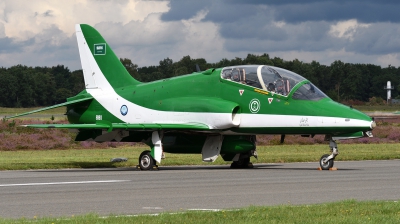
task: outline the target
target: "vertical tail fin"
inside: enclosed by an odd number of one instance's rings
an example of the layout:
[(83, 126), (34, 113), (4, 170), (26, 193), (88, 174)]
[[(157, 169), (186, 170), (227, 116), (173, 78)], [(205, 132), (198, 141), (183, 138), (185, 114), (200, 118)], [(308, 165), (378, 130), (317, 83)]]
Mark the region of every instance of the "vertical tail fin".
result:
[(101, 89), (106, 90), (112, 88), (117, 88), (140, 83), (131, 76), (106, 42), (99, 32), (89, 25), (83, 24), (77, 24), (75, 27), (81, 62), (84, 75), (84, 78), (86, 89)]

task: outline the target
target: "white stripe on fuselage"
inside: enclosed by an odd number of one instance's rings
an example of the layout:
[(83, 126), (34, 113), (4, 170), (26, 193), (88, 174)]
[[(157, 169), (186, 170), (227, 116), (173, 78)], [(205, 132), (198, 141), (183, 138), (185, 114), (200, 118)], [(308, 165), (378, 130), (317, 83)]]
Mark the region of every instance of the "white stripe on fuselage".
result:
[(315, 116), (297, 115), (286, 115), (264, 114), (242, 114), (241, 117), (242, 118), (240, 127), (361, 127), (370, 126), (372, 122), (363, 120), (338, 117)]

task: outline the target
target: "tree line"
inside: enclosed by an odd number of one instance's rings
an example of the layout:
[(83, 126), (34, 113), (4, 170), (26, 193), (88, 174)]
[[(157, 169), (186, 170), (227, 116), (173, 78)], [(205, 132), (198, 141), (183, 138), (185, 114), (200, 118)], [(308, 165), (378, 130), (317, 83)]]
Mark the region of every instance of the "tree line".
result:
[[(176, 62), (169, 58), (161, 60), (158, 65), (140, 67), (129, 59), (125, 58), (120, 60), (132, 77), (143, 82), (149, 82), (196, 72), (196, 64), (202, 70), (236, 65), (257, 64), (270, 65), (283, 68), (299, 74), (308, 79), (335, 101), (351, 101), (368, 102), (372, 98), (386, 99), (386, 92), (383, 88), (389, 80), (395, 88), (392, 92), (392, 98), (399, 98), (400, 80), (400, 67), (396, 68), (390, 65), (384, 68), (380, 66), (371, 64), (357, 64), (345, 63), (338, 60), (329, 65), (322, 65), (318, 62), (305, 63), (296, 59), (291, 61), (286, 61), (278, 57), (270, 58), (268, 54), (257, 55), (248, 54), (246, 58), (223, 59), (216, 63), (208, 63), (204, 58), (193, 59), (189, 56), (185, 56), (180, 60)], [(59, 65), (51, 67), (32, 67), (18, 65), (7, 68), (0, 67), (0, 107), (23, 107), (46, 106), (64, 102), (67, 98), (75, 95), (84, 89), (83, 74), (82, 70), (71, 71), (63, 65)]]

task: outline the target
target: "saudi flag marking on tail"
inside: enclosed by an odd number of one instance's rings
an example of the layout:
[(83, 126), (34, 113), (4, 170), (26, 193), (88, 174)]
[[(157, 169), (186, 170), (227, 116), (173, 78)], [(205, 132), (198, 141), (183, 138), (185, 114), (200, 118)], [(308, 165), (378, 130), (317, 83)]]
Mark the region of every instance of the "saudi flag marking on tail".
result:
[(105, 55), (106, 53), (106, 44), (104, 43), (100, 43), (102, 44), (94, 44), (94, 55)]

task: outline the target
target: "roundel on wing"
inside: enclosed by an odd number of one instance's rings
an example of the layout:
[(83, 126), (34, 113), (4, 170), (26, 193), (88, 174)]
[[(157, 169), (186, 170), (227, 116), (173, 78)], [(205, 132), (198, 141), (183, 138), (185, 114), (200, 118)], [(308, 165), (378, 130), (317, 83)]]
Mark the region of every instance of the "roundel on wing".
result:
[(128, 107), (126, 105), (122, 105), (120, 109), (121, 114), (124, 116), (128, 113)]

